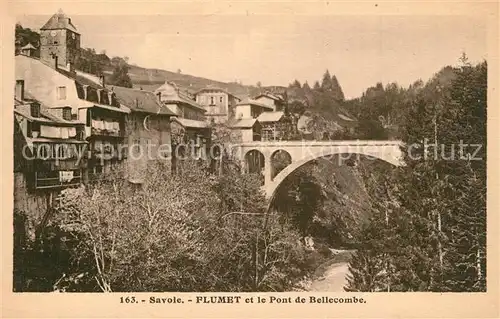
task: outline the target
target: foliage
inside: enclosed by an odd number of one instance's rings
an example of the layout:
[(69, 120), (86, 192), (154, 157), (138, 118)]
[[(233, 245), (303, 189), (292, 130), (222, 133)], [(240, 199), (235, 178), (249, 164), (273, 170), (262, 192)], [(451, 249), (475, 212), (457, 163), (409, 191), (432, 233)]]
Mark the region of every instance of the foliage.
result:
[(308, 264), (305, 249), (297, 243), (299, 236), (289, 225), (281, 223), (276, 215), (265, 215), (264, 197), (260, 192), (258, 177), (251, 174), (241, 175), (230, 164), (222, 176), (209, 175), (200, 165), (185, 163), (190, 169), (182, 170), (182, 174), (171, 175), (159, 162), (157, 167), (151, 168), (144, 184), (139, 188), (133, 187), (122, 180), (109, 178), (86, 189), (69, 189), (62, 194), (58, 202), (56, 218), (50, 224), (62, 245), (68, 261), (59, 272), (59, 276), (52, 277), (50, 285), (56, 283), (56, 289), (66, 291), (277, 291), (289, 290), (305, 273)]
[(39, 57), (40, 53), (39, 49), (40, 43), (40, 34), (34, 31), (29, 28), (23, 28), (21, 24), (16, 23), (15, 28), (15, 54), (19, 53), (20, 48), (30, 43), (36, 48), (35, 56)]
[[(393, 179), (392, 196), (376, 197), (389, 205), (376, 207), (373, 220), (362, 233), (360, 249), (350, 265), (352, 275), (346, 289), (360, 291), (390, 290), (395, 291), (486, 291), (486, 110), (487, 64), (484, 62), (475, 66), (465, 63), (460, 68), (454, 69), (449, 85), (443, 85), (436, 77), (427, 83), (410, 102), (401, 137), (408, 147), (403, 149), (406, 164)], [(478, 145), (458, 150), (461, 143)], [(377, 187), (368, 191), (375, 194)], [(376, 234), (383, 234), (382, 239)]]
[(132, 86), (132, 82), (130, 77), (128, 74), (129, 71), (128, 58), (113, 57), (111, 60), (111, 64), (113, 67), (113, 72), (109, 80), (110, 84), (118, 86), (126, 87), (131, 88)]

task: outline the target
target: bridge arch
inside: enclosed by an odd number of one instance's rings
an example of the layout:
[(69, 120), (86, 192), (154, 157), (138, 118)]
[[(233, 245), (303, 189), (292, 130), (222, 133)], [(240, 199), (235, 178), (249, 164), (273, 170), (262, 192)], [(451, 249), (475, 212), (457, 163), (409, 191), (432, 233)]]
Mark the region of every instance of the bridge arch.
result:
[(342, 160), (358, 159), (362, 157), (368, 158), (372, 158), (376, 160), (381, 160), (395, 166), (401, 166), (402, 164), (400, 159), (393, 154), (386, 152), (373, 152), (353, 153), (339, 152), (331, 151), (333, 152), (320, 153), (308, 156), (308, 157), (293, 162), (281, 171), (269, 182), (264, 185), (264, 189), (270, 205), (274, 199), (275, 194), (278, 188), (285, 179), (299, 168), (308, 163), (317, 159), (331, 156), (340, 155)]
[(252, 149), (245, 153), (244, 158), (245, 169), (245, 173), (262, 173), (262, 172), (265, 167), (265, 157), (263, 153), (259, 150), (257, 149)]
[(291, 164), (292, 164), (292, 157), (290, 153), (283, 149), (278, 149), (271, 153), (270, 157), (271, 173), (271, 180), (273, 180), (275, 176), (276, 176), (284, 169)]

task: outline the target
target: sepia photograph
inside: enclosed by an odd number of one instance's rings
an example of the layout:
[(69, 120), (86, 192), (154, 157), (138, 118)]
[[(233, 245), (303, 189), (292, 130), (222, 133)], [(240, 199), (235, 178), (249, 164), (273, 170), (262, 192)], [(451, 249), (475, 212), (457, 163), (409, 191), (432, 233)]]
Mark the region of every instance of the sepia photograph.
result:
[[(13, 98), (7, 99), (5, 122), (12, 121), (11, 142), (12, 181), (10, 222), (12, 233), (11, 293), (117, 293), (122, 303), (137, 302), (131, 293), (233, 293), (311, 293), (309, 303), (357, 303), (361, 293), (488, 293), (490, 288), (488, 224), (492, 211), (487, 208), (487, 131), (490, 106), (491, 70), (490, 20), (480, 15), (454, 14), (450, 3), (450, 14), (314, 14), (245, 9), (233, 14), (189, 5), (192, 10), (113, 14), (104, 3), (92, 3), (94, 10), (80, 10), (72, 2), (60, 2), (24, 12), (19, 5), (10, 28), (14, 79), (3, 80)], [(188, 303), (234, 303), (228, 299), (199, 294)], [(166, 303), (161, 294), (152, 294), (141, 303)], [(291, 297), (269, 296), (271, 303), (294, 303)], [(368, 3), (374, 11), (385, 4)], [(335, 302), (324, 297), (337, 292)], [(496, 18), (498, 7), (491, 5)]]

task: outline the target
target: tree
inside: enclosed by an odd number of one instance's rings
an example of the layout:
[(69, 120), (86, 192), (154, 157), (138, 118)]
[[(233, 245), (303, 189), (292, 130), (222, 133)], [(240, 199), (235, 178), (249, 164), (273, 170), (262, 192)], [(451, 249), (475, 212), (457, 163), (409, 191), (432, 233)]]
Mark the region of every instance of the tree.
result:
[(128, 58), (113, 57), (111, 60), (111, 64), (112, 64), (114, 68), (110, 80), (110, 84), (125, 87), (132, 88), (132, 82), (129, 75), (128, 76), (129, 67), (127, 63)]
[(333, 90), (333, 88), (332, 79), (328, 70), (326, 70), (324, 74), (322, 79), (321, 86), (322, 91), (327, 92), (332, 92)]
[(311, 88), (308, 83), (307, 81), (303, 83), (302, 89), (303, 89), (305, 93), (310, 93), (311, 89)]
[(331, 80), (332, 86), (333, 98), (337, 100), (338, 101), (343, 101), (344, 99), (344, 94), (337, 79), (335, 75), (333, 75)]
[(33, 31), (29, 28), (23, 28), (20, 23), (16, 23), (15, 28), (15, 54), (19, 54), (20, 48), (30, 43), (36, 48), (34, 55), (39, 57), (40, 35), (38, 32)]
[(289, 88), (301, 90), (302, 88), (302, 86), (298, 80), (294, 80), (294, 82), (289, 85)]
[[(402, 136), (406, 146), (403, 150), (406, 166), (399, 170), (393, 183), (398, 212), (383, 207), (378, 210), (378, 216), (389, 216), (388, 223), (381, 223), (382, 218), (373, 219), (368, 228), (375, 229), (369, 237), (374, 239), (371, 243), (364, 241), (351, 265), (353, 275), (348, 288), (352, 290), (370, 290), (385, 281), (392, 291), (485, 291), (486, 287), (486, 194), (486, 151), (480, 149), (474, 161), (471, 157), (472, 149), (457, 151), (459, 144), (473, 144), (486, 145), (486, 110), (487, 64), (484, 62), (476, 66), (465, 64), (454, 71), (450, 86), (437, 86), (434, 78), (421, 88), (410, 104)], [(367, 278), (372, 278), (381, 270), (368, 271), (368, 262), (373, 258), (385, 261), (384, 275), (366, 286)], [(375, 236), (380, 233), (384, 234), (383, 239)]]
[(143, 186), (133, 189), (124, 181), (109, 179), (86, 189), (67, 191), (60, 200), (57, 209), (58, 219), (52, 222), (65, 233), (67, 246), (72, 256), (73, 266), (65, 270), (66, 277), (79, 279), (58, 284), (68, 290), (90, 291), (281, 291), (289, 289), (305, 273), (300, 264), (304, 250), (297, 246), (298, 235), (289, 226), (279, 223), (275, 215), (264, 214), (265, 203), (257, 176), (250, 174), (242, 175), (230, 164), (221, 176), (208, 174), (199, 164), (187, 162), (183, 164), (190, 168), (172, 176), (160, 162), (158, 167), (150, 167)]

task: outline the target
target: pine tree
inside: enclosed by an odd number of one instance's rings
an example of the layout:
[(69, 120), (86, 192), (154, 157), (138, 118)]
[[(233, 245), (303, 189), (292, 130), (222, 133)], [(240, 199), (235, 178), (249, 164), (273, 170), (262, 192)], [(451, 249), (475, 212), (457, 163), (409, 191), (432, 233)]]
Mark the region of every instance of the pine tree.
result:
[(325, 92), (333, 92), (333, 86), (332, 79), (328, 70), (327, 69), (325, 73), (324, 73), (321, 85), (321, 89)]
[(304, 92), (309, 93), (311, 91), (311, 87), (309, 85), (307, 81), (303, 83), (302, 90), (303, 88)]
[(344, 99), (344, 94), (340, 85), (335, 75), (333, 75), (331, 79), (333, 95), (334, 99), (335, 99), (338, 101), (343, 101)]
[[(403, 151), (406, 166), (400, 169), (393, 183), (396, 187), (397, 213), (389, 207), (380, 207), (374, 210), (370, 225), (366, 229), (357, 254), (351, 262), (350, 267), (352, 274), (347, 288), (352, 290), (375, 291), (384, 281), (391, 291), (486, 291), (486, 110), (487, 66), (485, 62), (473, 67), (467, 63), (454, 71), (456, 75), (451, 82), (451, 86), (440, 87), (431, 81), (414, 96), (407, 114), (402, 138), (406, 145)], [(477, 147), (459, 150), (460, 143), (482, 145), (474, 160), (470, 157)], [(376, 260), (384, 265), (385, 273), (381, 271)], [(382, 223), (384, 212), (388, 218), (388, 222)]]
[(315, 81), (313, 88), (315, 91), (319, 91), (321, 88), (321, 87), (318, 81)]

